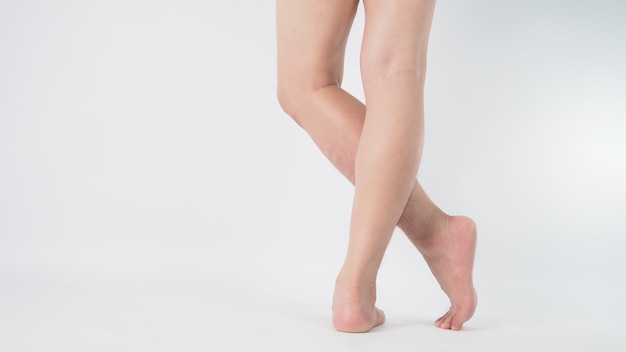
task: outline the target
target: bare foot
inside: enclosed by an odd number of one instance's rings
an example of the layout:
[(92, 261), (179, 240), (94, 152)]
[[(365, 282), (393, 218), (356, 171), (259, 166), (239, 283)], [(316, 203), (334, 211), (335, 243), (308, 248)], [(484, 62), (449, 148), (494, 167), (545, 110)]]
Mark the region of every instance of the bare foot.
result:
[(376, 285), (365, 285), (351, 284), (342, 279), (337, 279), (334, 293), (333, 304), (333, 322), (335, 329), (342, 332), (357, 333), (366, 332), (379, 325), (383, 324), (385, 320), (385, 315), (383, 311), (375, 307), (376, 293)]
[(426, 235), (418, 244), (418, 248), (424, 257), (437, 281), (450, 300), (451, 304), (449, 311), (435, 322), (436, 326), (443, 329), (460, 330), (465, 322), (473, 316), (477, 303), (477, 296), (474, 288), (472, 275), (477, 237), (476, 232), (476, 226), (473, 220), (467, 217), (457, 216), (448, 216), (444, 214), (431, 223)]

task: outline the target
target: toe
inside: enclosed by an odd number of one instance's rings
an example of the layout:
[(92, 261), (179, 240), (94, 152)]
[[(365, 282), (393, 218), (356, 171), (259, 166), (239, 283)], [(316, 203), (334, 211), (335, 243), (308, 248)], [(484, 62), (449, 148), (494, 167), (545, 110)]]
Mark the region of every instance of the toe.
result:
[(449, 312), (448, 312), (436, 320), (435, 325), (440, 328), (442, 328), (442, 324), (448, 316)]
[(454, 330), (458, 331), (462, 329), (463, 325), (469, 318), (461, 312), (457, 312), (454, 316), (451, 321), (451, 329)]
[(445, 317), (447, 318), (442, 322), (442, 326), (440, 326), (444, 329), (450, 329), (451, 327), (452, 320), (453, 318), (453, 314), (449, 314)]
[(463, 321), (459, 319), (455, 318), (453, 318), (451, 322), (450, 329), (456, 331), (457, 331), (461, 330), (463, 323)]
[(453, 316), (453, 315), (450, 310), (447, 313), (436, 321), (436, 326), (443, 329), (450, 329), (451, 323)]

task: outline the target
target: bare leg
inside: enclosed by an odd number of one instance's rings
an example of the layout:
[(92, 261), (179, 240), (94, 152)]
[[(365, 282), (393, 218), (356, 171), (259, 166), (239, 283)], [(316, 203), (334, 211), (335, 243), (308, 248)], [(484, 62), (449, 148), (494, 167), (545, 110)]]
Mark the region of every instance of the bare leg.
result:
[(336, 284), (333, 307), (335, 328), (345, 331), (366, 331), (385, 321), (382, 312), (375, 308), (375, 289), (377, 273), (391, 235), (402, 214), (414, 185), (422, 149), (423, 131), (423, 91), (426, 66), (426, 51), (434, 1), (424, 0), (407, 0), (401, 1), (369, 0), (365, 2), (366, 23), (361, 56), (361, 69), (367, 106), (365, 119), (357, 151), (355, 163), (355, 191), (350, 230), (350, 237), (347, 255)]
[[(357, 1), (289, 0), (278, 0), (277, 5), (279, 64), (279, 98), (284, 109), (307, 131), (318, 146), (334, 165), (353, 183), (355, 159), (365, 115), (365, 106), (340, 88), (345, 41), (356, 9)], [(460, 329), (463, 322), (471, 317), (475, 306), (475, 296), (471, 281), (475, 234), (471, 220), (460, 217), (448, 217), (433, 203), (415, 180), (410, 196), (398, 225), (424, 255), (435, 275), (450, 298), (452, 305), (450, 312), (437, 321), (437, 325), (444, 328)], [(372, 286), (368, 290), (372, 307), (369, 320), (356, 329), (347, 329), (346, 323), (341, 330), (363, 331), (382, 321), (382, 313), (373, 309), (376, 288)], [(353, 287), (355, 293), (359, 291), (358, 287)]]

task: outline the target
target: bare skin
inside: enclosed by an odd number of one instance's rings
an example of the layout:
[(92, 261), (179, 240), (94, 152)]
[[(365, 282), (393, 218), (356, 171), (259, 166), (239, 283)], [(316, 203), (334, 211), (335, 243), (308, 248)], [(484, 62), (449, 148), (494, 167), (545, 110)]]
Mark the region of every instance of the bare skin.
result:
[(323, 153), (356, 188), (351, 221), (349, 246), (344, 264), (337, 278), (333, 302), (333, 323), (337, 330), (347, 332), (365, 332), (384, 322), (385, 314), (376, 307), (376, 275), (394, 227), (399, 226), (424, 257), (451, 303), (450, 310), (435, 323), (439, 328), (459, 330), (473, 314), (476, 306), (476, 296), (472, 281), (476, 234), (474, 222), (470, 218), (448, 216), (435, 205), (415, 179), (421, 155), (423, 136), (423, 90), (426, 65), (426, 50), (435, 1), (425, 0), (365, 0), (366, 22), (361, 58), (361, 67), (367, 107), (342, 89), (343, 62), (346, 42), (358, 4), (358, 0), (277, 0), (278, 74), (278, 95), (282, 107), (310, 136)]

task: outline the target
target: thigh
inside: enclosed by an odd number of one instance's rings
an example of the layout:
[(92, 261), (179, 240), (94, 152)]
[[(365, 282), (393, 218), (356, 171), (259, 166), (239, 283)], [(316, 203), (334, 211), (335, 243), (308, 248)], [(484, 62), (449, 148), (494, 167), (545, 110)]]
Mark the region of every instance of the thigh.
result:
[(358, 0), (276, 0), (277, 37), (278, 61), (278, 74), (279, 86), (289, 82), (288, 86), (292, 88), (294, 84), (302, 85), (306, 88), (320, 88), (329, 84), (340, 84), (342, 78), (344, 53), (349, 32), (352, 25), (358, 4)]
[(423, 76), (425, 69), (428, 42), (435, 4), (435, 0), (364, 0), (366, 21), (361, 54), (361, 70), (365, 80), (372, 76), (384, 76), (399, 71), (403, 73), (415, 72)]

